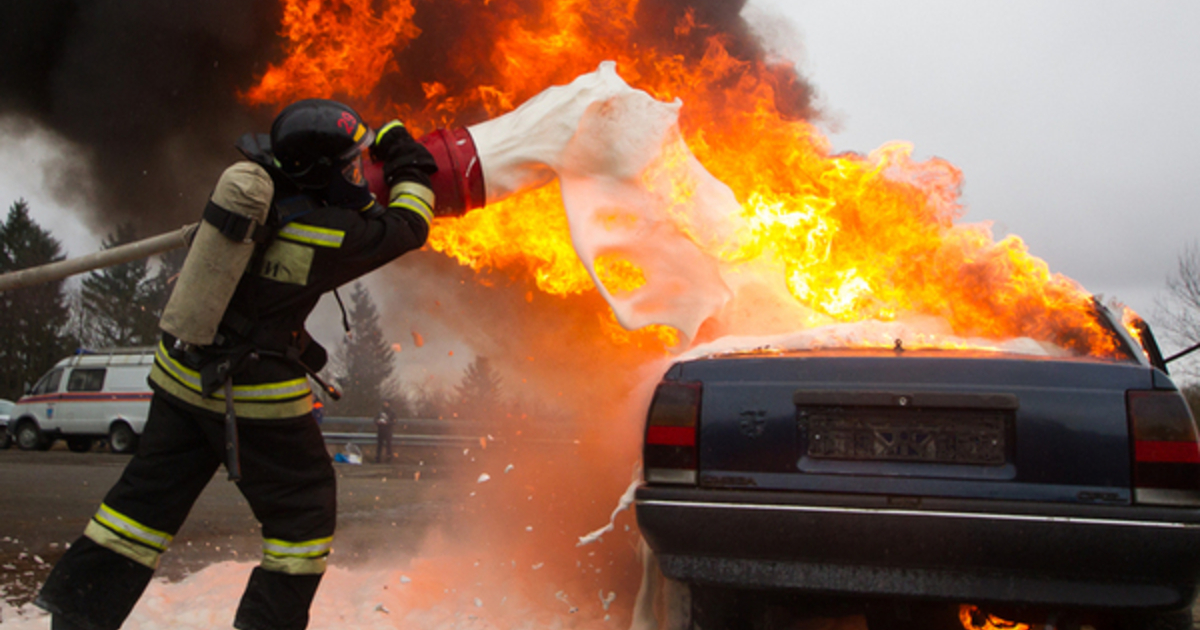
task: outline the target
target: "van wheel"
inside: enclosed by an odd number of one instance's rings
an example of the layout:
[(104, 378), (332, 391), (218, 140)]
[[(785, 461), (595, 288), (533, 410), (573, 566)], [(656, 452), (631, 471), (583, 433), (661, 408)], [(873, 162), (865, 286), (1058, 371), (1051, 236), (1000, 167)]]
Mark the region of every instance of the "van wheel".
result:
[(70, 451), (82, 453), (90, 451), (94, 444), (94, 439), (89, 437), (73, 436), (66, 437), (66, 443)]
[(48, 450), (52, 442), (45, 437), (39, 429), (35, 421), (29, 420), (24, 420), (19, 422), (14, 433), (16, 442), (19, 449), (27, 451), (38, 450)]
[(137, 447), (138, 437), (128, 425), (122, 422), (119, 422), (114, 424), (110, 430), (109, 439), (109, 447), (112, 453), (132, 453)]

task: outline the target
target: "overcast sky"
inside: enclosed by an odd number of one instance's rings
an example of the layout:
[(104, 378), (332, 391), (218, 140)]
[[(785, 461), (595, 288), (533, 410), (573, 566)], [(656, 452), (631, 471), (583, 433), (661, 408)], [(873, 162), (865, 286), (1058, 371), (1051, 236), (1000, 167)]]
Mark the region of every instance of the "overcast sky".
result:
[(763, 21), (774, 39), (790, 46), (840, 130), (830, 135), (836, 149), (866, 152), (890, 140), (912, 141), (917, 157), (941, 156), (963, 170), (967, 221), (992, 221), (998, 238), (1009, 232), (1021, 236), (1035, 255), (1093, 292), (1120, 299), (1154, 323), (1154, 301), (1186, 246), (1200, 241), (1200, 2), (1078, 0), (981, 2), (957, 0), (751, 0), (751, 9), (788, 17), (792, 34), (775, 19)]
[[(752, 0), (748, 11), (783, 51), (795, 58), (815, 86), (832, 125), (826, 124), (836, 149), (866, 152), (891, 139), (913, 142), (917, 157), (941, 156), (963, 170), (967, 221), (992, 221), (998, 238), (1010, 232), (1022, 236), (1033, 253), (1093, 292), (1123, 300), (1154, 323), (1154, 302), (1184, 248), (1200, 239), (1200, 2), (1137, 2), (1087, 0), (968, 2), (961, 0)], [(35, 135), (14, 140), (11, 127), (0, 134), (0, 200), (29, 199), (38, 220), (53, 230), (73, 256), (97, 249), (100, 239), (70, 217), (70, 201), (50, 199), (42, 182), (56, 152)]]

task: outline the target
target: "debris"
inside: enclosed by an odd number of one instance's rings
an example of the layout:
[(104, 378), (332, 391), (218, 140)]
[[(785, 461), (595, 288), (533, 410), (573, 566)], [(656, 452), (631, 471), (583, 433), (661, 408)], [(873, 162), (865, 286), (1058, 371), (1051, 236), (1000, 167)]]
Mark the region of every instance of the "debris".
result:
[(532, 570), (538, 570), (544, 566), (544, 563), (540, 562), (532, 566)]
[(475, 598), (474, 599), (474, 603), (476, 607), (482, 607), (483, 603), (481, 599), (477, 597)]
[(505, 475), (506, 474), (510, 472), (515, 468), (513, 464), (508, 464), (504, 470)]
[(385, 606), (383, 604), (379, 604), (375, 607), (375, 611), (384, 613), (385, 614), (390, 614), (390, 610)]
[(616, 593), (611, 591), (610, 591), (606, 597), (602, 588), (599, 592), (599, 597), (603, 607), (604, 611), (608, 611), (610, 606), (616, 598)]
[(490, 480), (491, 476), (486, 473), (482, 473), (477, 479), (477, 483), (482, 483)]
[(400, 578), (400, 582), (403, 584), (411, 583), (412, 579), (407, 576), (403, 575)]

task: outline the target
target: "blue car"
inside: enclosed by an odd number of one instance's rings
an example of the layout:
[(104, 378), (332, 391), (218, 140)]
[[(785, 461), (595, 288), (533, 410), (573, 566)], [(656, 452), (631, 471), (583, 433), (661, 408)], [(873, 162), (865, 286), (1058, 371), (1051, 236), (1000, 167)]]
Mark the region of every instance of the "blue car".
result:
[(993, 618), (1059, 628), (1192, 628), (1190, 610), (1200, 582), (1200, 445), (1196, 423), (1143, 323), (1141, 341), (1112, 324), (1123, 350), (1116, 359), (1034, 357), (994, 352), (904, 349), (746, 352), (702, 357), (673, 364), (658, 386), (648, 414), (643, 455), (644, 482), (635, 493), (638, 525), (665, 577), (685, 584), (690, 592), (689, 628), (769, 628), (785, 617), (865, 615), (869, 626), (976, 627), (967, 620)]

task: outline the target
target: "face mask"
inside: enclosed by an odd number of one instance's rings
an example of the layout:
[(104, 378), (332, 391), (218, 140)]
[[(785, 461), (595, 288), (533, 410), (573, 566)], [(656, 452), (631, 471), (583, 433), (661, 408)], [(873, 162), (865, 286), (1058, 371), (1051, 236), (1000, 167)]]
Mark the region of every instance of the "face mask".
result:
[(325, 191), (325, 199), (328, 204), (357, 211), (362, 210), (373, 204), (375, 200), (374, 196), (370, 191), (363, 171), (361, 154), (344, 167), (338, 176), (334, 176)]

